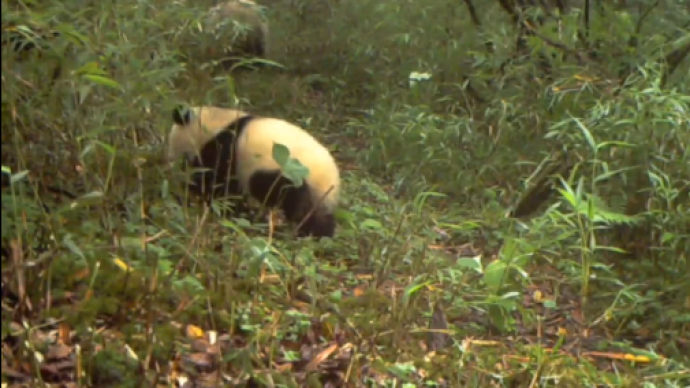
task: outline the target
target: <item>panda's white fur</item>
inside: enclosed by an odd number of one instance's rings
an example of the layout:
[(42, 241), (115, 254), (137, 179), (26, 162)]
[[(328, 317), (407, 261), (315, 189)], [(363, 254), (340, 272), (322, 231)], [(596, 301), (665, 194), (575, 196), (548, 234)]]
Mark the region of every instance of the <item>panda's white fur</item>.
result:
[[(185, 155), (194, 166), (208, 169), (209, 171), (196, 173), (194, 190), (210, 199), (215, 196), (247, 194), (271, 207), (280, 207), (288, 220), (299, 225), (298, 235), (326, 236), (332, 238), (335, 228), (335, 219), (333, 213), (337, 205), (340, 191), (340, 174), (336, 163), (329, 150), (302, 128), (281, 119), (253, 116), (246, 112), (238, 110), (206, 106), (187, 109), (179, 108), (173, 112), (173, 124), (169, 137), (168, 160), (174, 161)], [(280, 167), (272, 157), (274, 143), (282, 144), (290, 150), (290, 156), (309, 169), (309, 174), (302, 186), (296, 187), (282, 175)], [(211, 185), (215, 186), (213, 190), (206, 189)]]
[(207, 19), (207, 26), (210, 33), (217, 39), (225, 40), (229, 38), (233, 42), (228, 50), (220, 50), (210, 53), (214, 60), (229, 56), (251, 56), (265, 58), (268, 53), (268, 41), (269, 31), (268, 24), (261, 12), (261, 7), (251, 0), (228, 0), (222, 2), (210, 9)]
[[(227, 129), (229, 124), (241, 118), (249, 115), (247, 112), (240, 110), (216, 107), (212, 106), (206, 106), (202, 107), (193, 107), (187, 108), (189, 112), (184, 112), (185, 107), (177, 107), (173, 113), (173, 125), (169, 136), (168, 153), (168, 161), (173, 162), (183, 156), (192, 161), (199, 156), (200, 152), (204, 146), (217, 137), (219, 133)], [(186, 121), (191, 120), (189, 124), (182, 123), (179, 121)], [(181, 117), (188, 114), (188, 117)]]

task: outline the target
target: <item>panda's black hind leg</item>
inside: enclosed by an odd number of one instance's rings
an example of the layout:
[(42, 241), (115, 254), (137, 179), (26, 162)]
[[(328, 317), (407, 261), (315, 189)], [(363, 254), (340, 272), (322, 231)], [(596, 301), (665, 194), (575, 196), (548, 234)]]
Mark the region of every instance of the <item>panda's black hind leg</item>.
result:
[(279, 207), (283, 210), (285, 217), (292, 223), (301, 226), (296, 234), (301, 237), (309, 236), (320, 237), (333, 237), (335, 229), (335, 220), (332, 214), (326, 214), (318, 208), (314, 210), (308, 218), (304, 219), (305, 214), (309, 212), (313, 205), (310, 188), (306, 183), (299, 187), (295, 187), (293, 183), (278, 171), (258, 171), (253, 174), (249, 181), (249, 191), (251, 196), (272, 208)]
[[(318, 238), (323, 237), (333, 237), (335, 233), (336, 225), (334, 214), (324, 213), (317, 209), (304, 221), (298, 231), (298, 236), (302, 237), (311, 236)], [(301, 222), (301, 220), (295, 222)]]
[[(249, 178), (249, 185), (248, 189), (251, 196), (261, 202), (266, 206), (272, 208), (279, 207), (283, 201), (287, 201), (295, 195), (294, 193), (302, 191), (307, 186), (305, 185), (296, 188), (290, 180), (286, 178), (278, 171), (265, 170), (256, 172)], [(288, 218), (290, 217), (286, 214)]]

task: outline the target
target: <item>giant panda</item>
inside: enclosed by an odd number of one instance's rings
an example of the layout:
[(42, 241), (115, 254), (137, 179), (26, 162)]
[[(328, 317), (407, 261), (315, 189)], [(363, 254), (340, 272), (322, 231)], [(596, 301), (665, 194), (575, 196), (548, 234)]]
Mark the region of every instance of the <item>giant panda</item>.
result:
[[(205, 169), (194, 173), (190, 189), (210, 201), (215, 197), (233, 195), (248, 195), (269, 207), (282, 209), (287, 220), (298, 225), (297, 236), (333, 237), (336, 225), (334, 211), (338, 201), (340, 189), (340, 174), (336, 162), (328, 149), (302, 128), (281, 119), (255, 116), (243, 111), (210, 106), (186, 108), (179, 105), (173, 112), (173, 124), (169, 135), (168, 162), (174, 162), (184, 155), (194, 168)], [(297, 187), (282, 174), (280, 167), (273, 158), (273, 147), (275, 143), (281, 144), (289, 149), (291, 158), (297, 159), (301, 164), (309, 169), (309, 174), (301, 186)], [(239, 208), (245, 208), (245, 204), (240, 204)]]
[(217, 44), (211, 44), (208, 49), (209, 59), (220, 60), (226, 67), (236, 62), (228, 57), (251, 57), (266, 58), (268, 51), (268, 24), (261, 13), (261, 7), (251, 0), (226, 0), (211, 8), (206, 18), (207, 30), (212, 36), (212, 41), (219, 42), (230, 41), (229, 47), (218, 48)]

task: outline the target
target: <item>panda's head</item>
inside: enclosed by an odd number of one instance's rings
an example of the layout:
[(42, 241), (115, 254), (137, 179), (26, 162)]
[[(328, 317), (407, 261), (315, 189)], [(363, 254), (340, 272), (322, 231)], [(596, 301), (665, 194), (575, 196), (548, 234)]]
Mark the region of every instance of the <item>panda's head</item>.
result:
[(193, 107), (188, 107), (180, 105), (173, 110), (172, 114), (173, 124), (169, 135), (168, 158), (168, 162), (173, 162), (184, 156), (190, 159), (194, 158), (203, 147), (220, 133), (227, 129), (233, 122), (248, 115), (248, 113), (240, 110), (209, 106)]

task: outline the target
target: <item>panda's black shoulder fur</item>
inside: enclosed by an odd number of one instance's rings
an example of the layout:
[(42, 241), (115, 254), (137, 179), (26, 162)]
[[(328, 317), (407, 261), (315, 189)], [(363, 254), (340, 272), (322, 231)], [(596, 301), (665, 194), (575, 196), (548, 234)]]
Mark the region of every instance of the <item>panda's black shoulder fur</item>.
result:
[[(254, 115), (247, 115), (229, 123), (221, 132), (233, 132), (233, 139), (240, 135), (251, 121), (259, 117)], [(189, 125), (192, 119), (192, 110), (184, 105), (179, 105), (172, 111), (172, 118), (174, 123), (181, 126), (185, 126)]]
[(237, 138), (246, 128), (250, 122), (255, 119), (259, 118), (259, 116), (251, 115), (247, 115), (236, 120), (229, 124), (226, 128), (226, 130), (234, 132)]
[[(250, 121), (258, 117), (249, 115), (238, 119), (228, 124), (208, 143), (202, 146), (199, 152), (199, 157), (192, 162), (192, 168), (203, 168), (208, 170), (195, 173), (193, 189), (206, 198), (241, 195), (242, 191), (238, 181), (228, 177), (234, 177), (238, 167), (237, 160), (233, 156), (237, 139), (246, 128)], [(177, 125), (185, 125), (191, 121), (191, 111), (175, 110), (174, 117), (176, 123), (183, 123)], [(240, 205), (240, 209), (245, 208)]]

